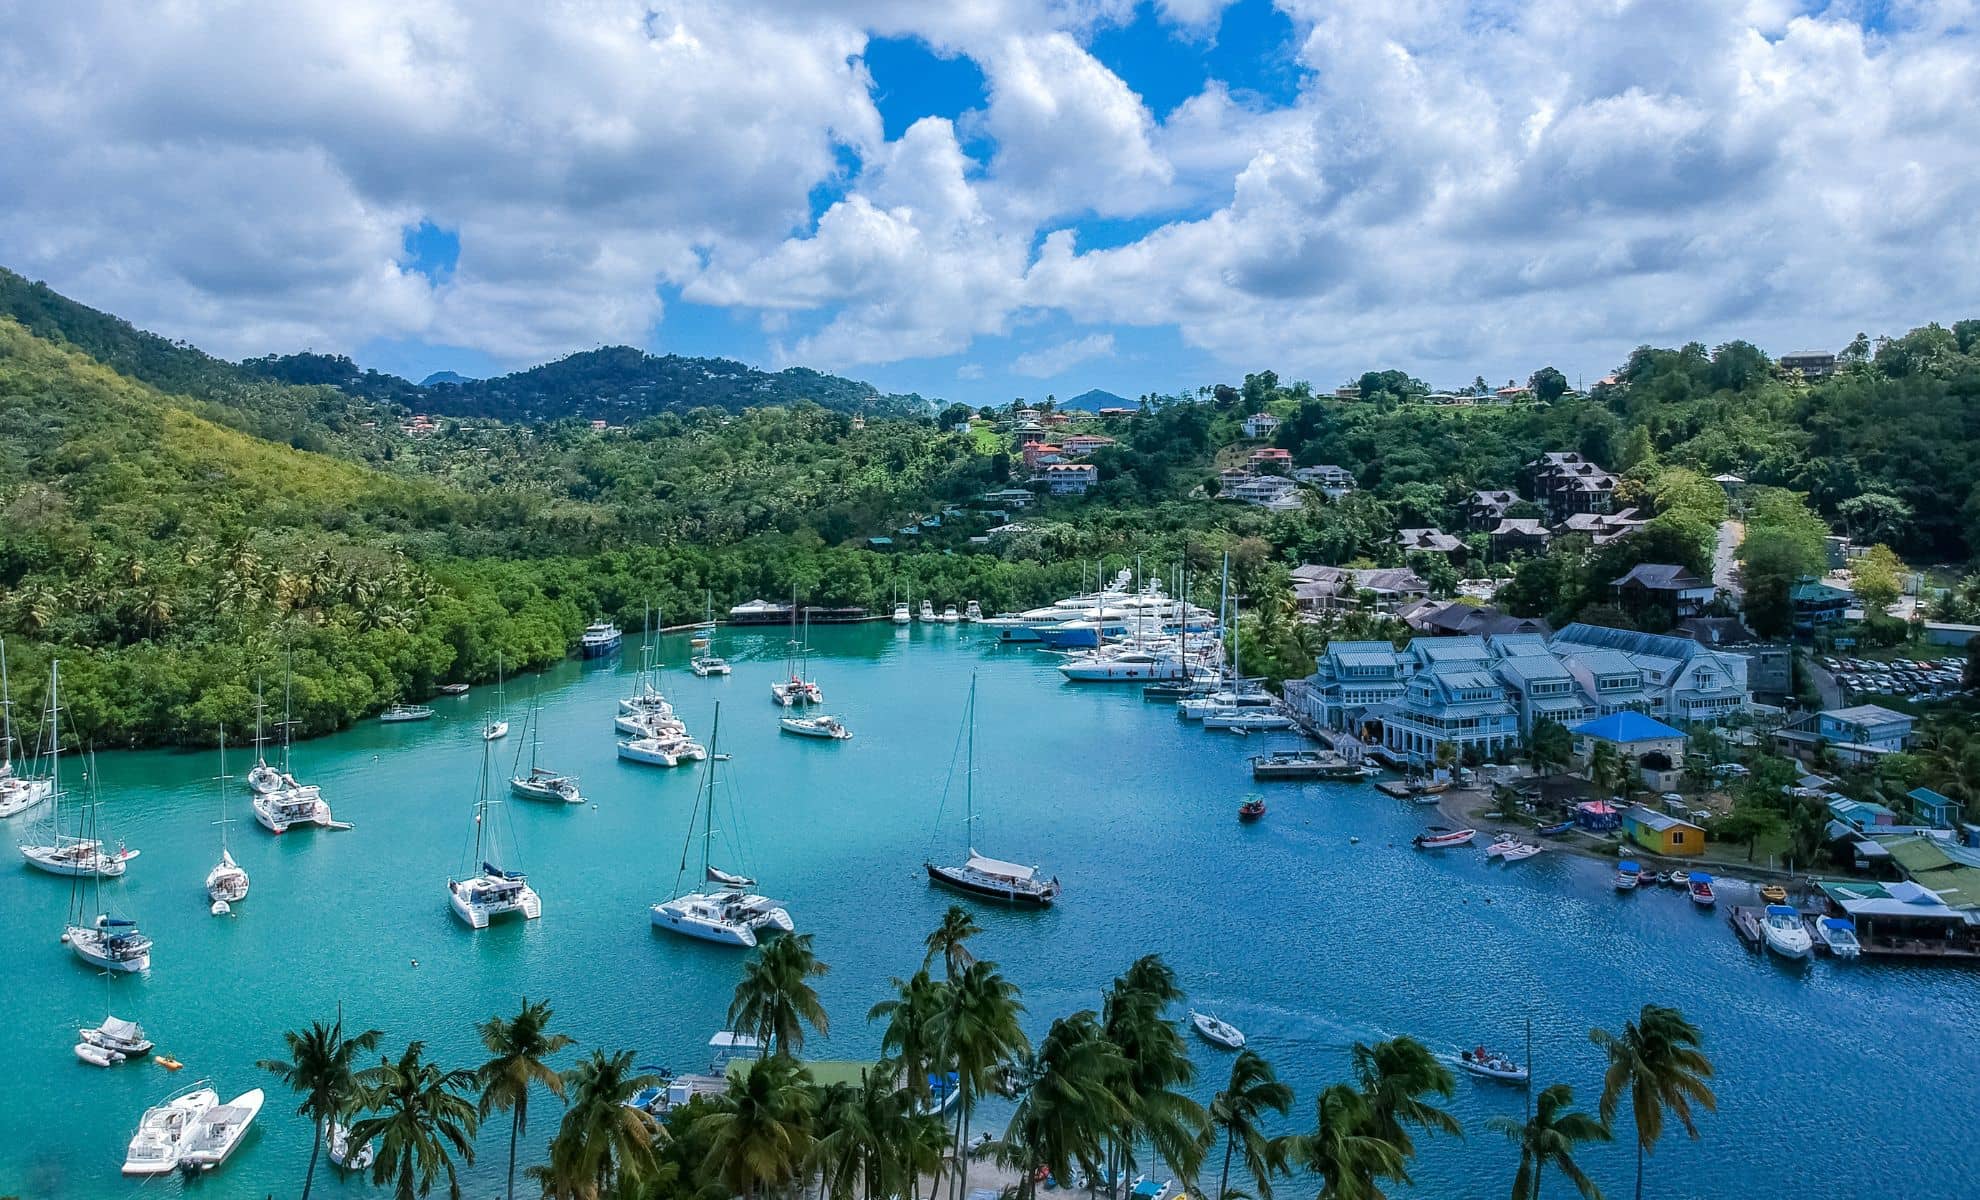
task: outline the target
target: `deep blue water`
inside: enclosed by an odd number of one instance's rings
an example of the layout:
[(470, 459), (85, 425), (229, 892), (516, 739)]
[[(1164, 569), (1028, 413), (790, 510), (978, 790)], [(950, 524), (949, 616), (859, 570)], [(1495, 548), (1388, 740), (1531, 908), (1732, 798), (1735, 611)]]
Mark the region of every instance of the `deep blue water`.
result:
[[(1158, 950), (1177, 967), (1195, 1003), (1238, 1023), (1300, 1093), (1296, 1122), (1310, 1122), (1313, 1092), (1344, 1075), (1350, 1043), (1408, 1032), (1445, 1051), (1484, 1040), (1515, 1048), (1531, 1017), (1539, 1081), (1567, 1081), (1592, 1106), (1602, 1067), (1587, 1028), (1618, 1025), (1647, 1000), (1681, 1006), (1705, 1031), (1722, 1101), (1697, 1144), (1669, 1138), (1653, 1159), (1650, 1189), (1660, 1196), (1895, 1194), (1914, 1200), (1972, 1195), (1980, 1160), (1980, 1097), (1967, 1048), (1980, 1020), (1980, 976), (1959, 968), (1776, 963), (1743, 950), (1722, 922), (1665, 891), (1616, 896), (1600, 864), (1558, 854), (1498, 867), (1474, 851), (1418, 854), (1406, 839), (1432, 818), (1357, 784), (1274, 788), (1263, 824), (1238, 826), (1232, 808), (1251, 787), (1243, 759), (1280, 738), (1243, 739), (1186, 726), (1133, 691), (1063, 685), (1046, 658), (965, 629), (814, 629), (814, 672), (857, 738), (840, 745), (780, 737), (767, 685), (782, 670), (782, 630), (718, 635), (737, 673), (704, 681), (684, 671), (685, 639), (666, 638), (666, 689), (704, 742), (719, 698), (737, 808), (719, 822), (747, 848), (742, 860), (817, 938), (833, 1034), (809, 1047), (817, 1057), (869, 1057), (878, 1042), (863, 1013), (921, 959), (921, 940), (953, 898), (928, 888), (920, 865), (931, 847), (959, 849), (954, 799), (938, 838), (936, 817), (972, 670), (979, 674), (979, 850), (1044, 865), (1066, 883), (1060, 907), (1041, 914), (974, 908), (986, 931), (976, 947), (1022, 984), (1035, 1036), (1053, 1016), (1097, 1003), (1099, 987), (1141, 953)], [(698, 1070), (741, 965), (737, 953), (650, 932), (645, 906), (671, 892), (697, 775), (617, 763), (609, 717), (638, 657), (629, 641), (626, 663), (566, 666), (510, 686), (513, 716), (540, 690), (548, 762), (579, 773), (597, 808), (509, 804), (505, 817), (546, 908), (543, 920), (470, 934), (448, 913), (443, 880), (464, 862), (489, 689), (438, 705), (432, 723), (362, 728), (297, 748), (298, 766), (356, 829), (268, 837), (236, 793), (232, 842), (254, 885), (233, 919), (208, 916), (201, 882), (217, 851), (212, 754), (132, 753), (100, 759), (104, 822), (144, 854), (108, 893), (158, 940), (151, 973), (114, 983), (114, 1004), (188, 1065), (181, 1079), (145, 1063), (103, 1072), (72, 1060), (73, 1027), (102, 1017), (106, 985), (57, 943), (69, 885), (17, 865), (0, 868), (0, 961), (8, 965), (0, 1043), (0, 1195), (85, 1198), (185, 1189), (213, 1200), (295, 1192), (309, 1137), (275, 1092), (251, 1140), (221, 1173), (187, 1186), (167, 1178), (139, 1187), (116, 1174), (141, 1109), (192, 1076), (209, 1076), (224, 1096), (264, 1083), (252, 1062), (280, 1052), (280, 1031), (334, 1013), (385, 1030), (391, 1050), (416, 1036), (452, 1065), (478, 1062), (473, 1023), (526, 995), (548, 998), (583, 1047), (638, 1047), (644, 1060)], [(1496, 1197), (1508, 1191), (1515, 1152), (1484, 1120), (1520, 1111), (1518, 1092), (1462, 1079), (1454, 1106), (1467, 1138), (1426, 1142), (1415, 1168), (1420, 1195)], [(1628, 1134), (1583, 1160), (1612, 1195), (1629, 1194)], [(468, 1194), (496, 1194), (503, 1146), (491, 1130)], [(1206, 1100), (1229, 1059), (1197, 1043)], [(531, 1132), (548, 1140), (555, 1101), (540, 1103)], [(506, 772), (521, 722), (497, 757)]]

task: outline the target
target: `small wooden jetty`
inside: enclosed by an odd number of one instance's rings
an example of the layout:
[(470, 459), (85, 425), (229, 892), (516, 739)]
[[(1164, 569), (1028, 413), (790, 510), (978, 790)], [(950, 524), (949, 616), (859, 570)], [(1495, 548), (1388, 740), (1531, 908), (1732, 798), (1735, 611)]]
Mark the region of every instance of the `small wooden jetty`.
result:
[(1763, 921), (1763, 909), (1752, 906), (1734, 906), (1728, 912), (1727, 921), (1741, 941), (1752, 949), (1760, 949), (1764, 946)]

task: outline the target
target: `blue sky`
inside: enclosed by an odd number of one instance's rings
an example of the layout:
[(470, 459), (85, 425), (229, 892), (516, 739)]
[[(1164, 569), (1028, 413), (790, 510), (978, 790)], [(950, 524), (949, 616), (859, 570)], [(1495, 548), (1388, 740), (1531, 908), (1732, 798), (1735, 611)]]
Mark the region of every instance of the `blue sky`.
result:
[(1591, 379), (1641, 345), (1747, 338), (1778, 354), (1973, 315), (1980, 306), (1980, 57), (1970, 0), (1621, 0), (1596, 6), (1517, 0), (989, 0), (959, 7), (874, 0), (574, 0), (567, 4), (296, 0), (283, 23), (197, 0), (132, 19), (104, 0), (15, 12), (0, 75), (0, 155), (38, 166), (9, 180), (0, 216), (0, 261), (99, 307), (230, 357), (313, 348), (415, 378), (440, 369), (485, 376), (606, 343), (830, 370), (930, 396), (985, 402), (1102, 387), (1124, 395), (1192, 388), (1266, 368), (1325, 388), (1368, 369), (1399, 367), (1438, 384), (1523, 377), (1545, 364)]

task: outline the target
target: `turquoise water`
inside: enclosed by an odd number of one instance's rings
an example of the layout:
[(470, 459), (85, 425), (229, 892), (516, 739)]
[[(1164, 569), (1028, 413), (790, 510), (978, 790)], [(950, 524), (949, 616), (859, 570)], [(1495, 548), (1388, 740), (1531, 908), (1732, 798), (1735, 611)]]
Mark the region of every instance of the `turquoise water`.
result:
[[(1646, 1000), (1678, 1004), (1705, 1029), (1723, 1103), (1697, 1144), (1668, 1140), (1651, 1162), (1655, 1194), (1967, 1195), (1980, 1164), (1980, 1107), (1960, 1049), (1980, 1022), (1980, 977), (1957, 969), (1873, 965), (1785, 967), (1742, 950), (1723, 923), (1667, 891), (1616, 896), (1599, 864), (1555, 854), (1505, 868), (1472, 851), (1422, 855), (1406, 839), (1431, 819), (1357, 784), (1273, 788), (1266, 822), (1239, 827), (1231, 810), (1250, 787), (1244, 757), (1285, 738), (1239, 738), (1186, 725), (1133, 691), (1063, 685), (1043, 654), (995, 645), (981, 630), (873, 625), (813, 631), (815, 676), (857, 737), (843, 745), (780, 737), (767, 685), (782, 671), (783, 631), (718, 634), (736, 674), (706, 681), (685, 672), (686, 640), (665, 638), (666, 691), (704, 742), (718, 698), (739, 808), (719, 823), (744, 835), (743, 862), (791, 911), (833, 969), (820, 987), (834, 1024), (817, 1057), (868, 1057), (878, 1042), (863, 1013), (919, 961), (921, 939), (951, 901), (922, 876), (972, 670), (979, 673), (980, 850), (1045, 865), (1065, 882), (1061, 906), (1040, 914), (974, 907), (986, 930), (976, 946), (1022, 985), (1036, 1035), (1054, 1015), (1097, 1003), (1098, 989), (1138, 954), (1159, 950), (1177, 967), (1196, 1004), (1233, 1020), (1298, 1090), (1303, 1124), (1316, 1089), (1343, 1076), (1350, 1042), (1409, 1032), (1444, 1050), (1483, 1040), (1514, 1047), (1531, 1016), (1538, 1078), (1571, 1082), (1591, 1105), (1601, 1068), (1586, 1028), (1618, 1024)], [(113, 1004), (188, 1066), (178, 1077), (146, 1063), (99, 1071), (72, 1059), (75, 1025), (102, 1017), (106, 984), (57, 943), (69, 885), (18, 865), (0, 868), (0, 961), (9, 965), (0, 1040), (0, 1196), (93, 1197), (186, 1190), (215, 1199), (294, 1193), (308, 1151), (308, 1130), (275, 1091), (250, 1140), (220, 1174), (192, 1183), (121, 1180), (121, 1150), (144, 1106), (198, 1076), (228, 1096), (265, 1082), (252, 1062), (280, 1052), (281, 1031), (333, 1013), (386, 1030), (388, 1050), (419, 1036), (450, 1065), (479, 1062), (473, 1022), (543, 996), (584, 1047), (638, 1047), (644, 1061), (699, 1069), (741, 964), (738, 952), (650, 932), (645, 907), (671, 891), (698, 775), (617, 763), (609, 718), (638, 658), (629, 642), (626, 662), (566, 666), (510, 686), (512, 717), (540, 690), (548, 764), (579, 773), (595, 807), (508, 804), (505, 815), (544, 904), (544, 918), (470, 934), (448, 911), (443, 881), (464, 864), (490, 689), (437, 704), (431, 723), (365, 727), (297, 748), (297, 767), (356, 829), (269, 837), (235, 792), (232, 843), (254, 886), (232, 919), (208, 916), (202, 881), (217, 852), (213, 754), (141, 753), (100, 759), (105, 825), (144, 854), (107, 893), (157, 939), (151, 973), (115, 982)], [(1426, 1144), (1416, 1170), (1421, 1195), (1497, 1197), (1508, 1191), (1515, 1152), (1483, 1122), (1520, 1109), (1518, 1092), (1461, 1078), (1455, 1106), (1468, 1138)], [(1611, 1194), (1628, 1195), (1632, 1158), (1620, 1145), (1584, 1159)], [(491, 1129), (468, 1194), (497, 1194), (503, 1149)], [(1229, 1061), (1198, 1043), (1206, 1099)], [(522, 735), (521, 720), (496, 755), (505, 774)], [(556, 1115), (544, 1101), (531, 1134), (547, 1141)], [(938, 849), (960, 849), (953, 808)]]

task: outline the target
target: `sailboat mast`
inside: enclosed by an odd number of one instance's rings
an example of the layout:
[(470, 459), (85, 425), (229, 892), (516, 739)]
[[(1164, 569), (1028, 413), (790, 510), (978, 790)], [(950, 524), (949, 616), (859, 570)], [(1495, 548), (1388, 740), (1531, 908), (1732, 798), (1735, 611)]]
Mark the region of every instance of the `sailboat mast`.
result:
[(227, 851), (227, 827), (228, 823), (227, 804), (227, 793), (226, 746), (224, 725), (219, 732), (219, 759), (220, 767), (217, 782), (222, 804), (221, 817), (217, 823), (220, 825), (223, 854)]
[(283, 734), (281, 750), (281, 771), (285, 776), (291, 773), (290, 752), (293, 722), (292, 711), (293, 669), (293, 653), (292, 648), (288, 651), (285, 673)]
[(59, 777), (60, 734), (59, 713), (59, 659), (51, 660), (51, 673), (48, 722), (50, 738), (50, 814), (58, 845), (61, 835), (59, 812), (59, 803), (62, 793)]
[[(702, 881), (704, 885), (709, 879), (710, 853), (713, 831), (713, 803), (716, 784), (717, 765), (720, 759), (719, 744), (720, 701), (717, 701), (712, 721), (707, 774), (706, 805), (704, 816), (704, 830), (702, 852)], [(740, 864), (735, 864), (734, 869), (747, 870)]]
[(483, 860), (484, 827), (488, 820), (489, 790), (489, 764), (491, 743), (484, 740), (475, 823), (475, 871), (480, 872)]
[(13, 742), (11, 719), (12, 702), (6, 664), (4, 640), (0, 640), (0, 772), (11, 765), (11, 753)]
[(977, 690), (977, 676), (972, 672), (967, 719), (965, 791), (966, 802), (965, 839), (966, 856), (972, 851), (974, 814), (973, 799), (975, 712)]

